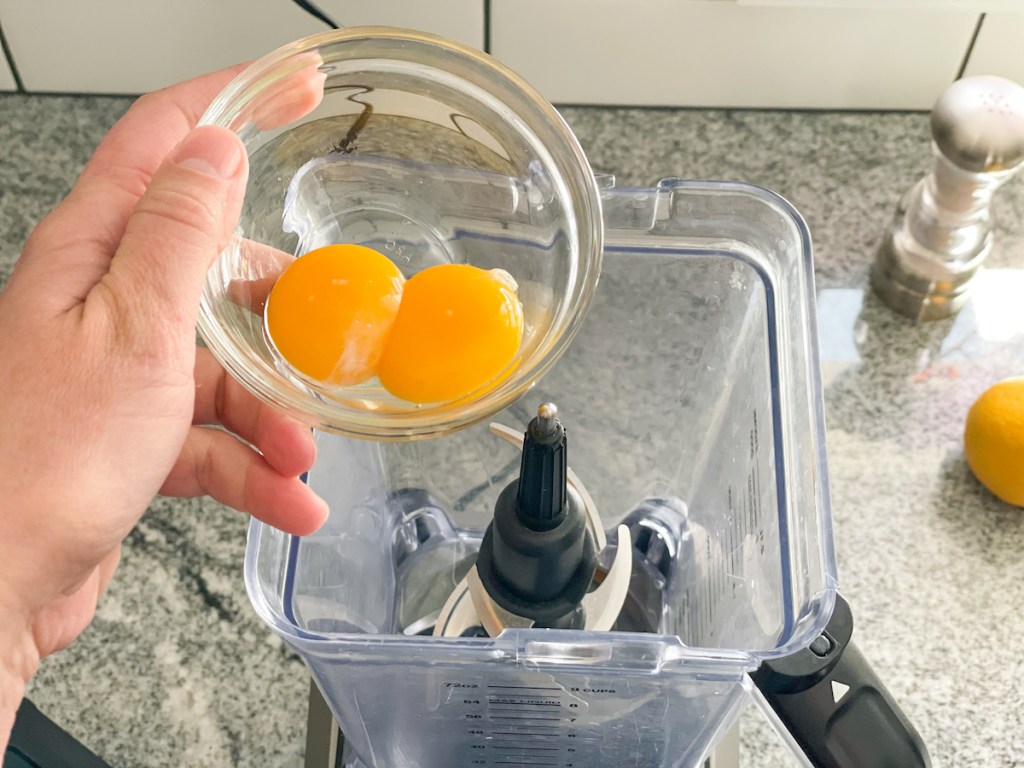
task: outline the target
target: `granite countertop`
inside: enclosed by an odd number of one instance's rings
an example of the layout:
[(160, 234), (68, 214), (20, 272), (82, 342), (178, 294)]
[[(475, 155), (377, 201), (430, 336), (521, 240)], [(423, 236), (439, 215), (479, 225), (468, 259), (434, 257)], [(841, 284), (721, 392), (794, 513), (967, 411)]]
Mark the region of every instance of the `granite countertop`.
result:
[[(998, 249), (978, 283), (976, 299), (955, 319), (918, 327), (892, 314), (866, 290), (869, 264), (898, 198), (930, 164), (926, 114), (568, 108), (564, 112), (597, 169), (614, 173), (623, 183), (648, 184), (669, 176), (750, 181), (781, 193), (803, 213), (814, 236), (831, 479), (840, 582), (856, 616), (856, 641), (927, 741), (935, 766), (1024, 766), (1024, 512), (998, 502), (973, 480), (965, 465), (959, 436), (970, 403), (991, 382), (1024, 372), (1024, 181), (1017, 179), (997, 195)], [(122, 564), (92, 626), (70, 649), (45, 661), (28, 692), (36, 704), (117, 768), (178, 765), (229, 766), (300, 766), (303, 752), (308, 678), (301, 662), (255, 617), (242, 584), (246, 519), (207, 500), (177, 501), (158, 499), (127, 541)], [(5, 280), (31, 227), (65, 194), (96, 143), (131, 103), (126, 98), (0, 96), (0, 281)], [(744, 766), (783, 766), (793, 760), (753, 710), (742, 720)]]

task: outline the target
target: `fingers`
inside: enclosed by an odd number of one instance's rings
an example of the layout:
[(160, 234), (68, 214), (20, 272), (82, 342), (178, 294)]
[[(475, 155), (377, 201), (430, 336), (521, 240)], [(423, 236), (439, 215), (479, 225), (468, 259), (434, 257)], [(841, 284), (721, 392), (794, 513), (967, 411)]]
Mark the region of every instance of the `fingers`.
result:
[(226, 128), (206, 126), (195, 129), (165, 162), (136, 206), (107, 273), (101, 281), (98, 299), (113, 305), (119, 332), (151, 349), (193, 326), (208, 267), (226, 245), (238, 219), (247, 172), (246, 154), (239, 138)]
[(193, 426), (177, 463), (159, 491), (165, 495), (188, 497), (207, 495), (228, 506), (249, 513), (258, 519), (283, 531), (297, 535), (307, 535), (318, 529), (327, 518), (328, 507), (311, 489), (296, 477), (288, 477), (277, 472), (259, 455), (226, 432)]
[(308, 470), (315, 462), (316, 448), (310, 429), (259, 401), (240, 384), (226, 373), (208, 349), (197, 349), (195, 370), (196, 393), (193, 423), (199, 425), (221, 425), (258, 448), (269, 465), (278, 472), (287, 476), (296, 476)]
[(303, 117), (315, 109), (322, 101), (327, 74), (320, 71), (323, 61), (318, 52), (309, 51), (294, 57), (288, 63), (292, 70), (267, 86), (258, 101), (252, 103), (248, 114), (243, 114), (242, 118), (250, 121), (260, 130), (271, 130)]
[(91, 220), (95, 223), (90, 227), (98, 246), (110, 256), (121, 239), (131, 212), (168, 154), (190, 133), (214, 98), (244, 69), (244, 65), (238, 65), (148, 94), (138, 99), (98, 146), (63, 207), (69, 208), (68, 215), (77, 217), (82, 223)]
[(68, 196), (35, 230), (22, 261), (22, 268), (45, 268), (52, 279), (62, 281), (68, 294), (80, 301), (107, 271), (111, 257), (120, 241), (132, 211), (164, 159), (197, 123), (202, 113), (216, 96), (245, 66), (240, 65), (175, 85), (140, 98), (103, 139)]
[[(245, 67), (240, 65), (175, 85), (140, 98), (104, 139), (79, 179), (69, 201), (77, 204), (84, 216), (98, 216), (103, 225), (103, 241), (109, 251), (116, 247), (132, 209), (145, 190), (163, 160), (196, 125), (209, 105)], [(299, 119), (317, 106), (322, 99), (325, 76), (318, 68), (321, 63), (319, 56), (311, 53), (299, 65), (298, 70), (271, 84), (250, 109), (236, 120), (236, 131), (247, 122), (252, 122), (261, 130), (268, 130)]]
[(235, 279), (230, 282), (227, 289), (227, 296), (231, 302), (258, 315), (262, 315), (270, 292), (280, 275), (295, 259), (292, 255), (263, 244), (250, 240), (243, 240), (239, 242), (240, 262), (246, 273), (243, 278)]
[(121, 556), (121, 544), (119, 543), (113, 550), (101, 560), (98, 566), (97, 602), (103, 595), (119, 564)]
[[(66, 200), (37, 228), (22, 260), (21, 270), (36, 268), (45, 271), (52, 280), (59, 280), (67, 296), (80, 301), (107, 271), (111, 257), (120, 242), (135, 207), (168, 154), (189, 134), (209, 105), (245, 67), (240, 65), (169, 87), (140, 98), (101, 143)], [(325, 75), (319, 71), (320, 57), (311, 53), (294, 63), (297, 69), (270, 85), (257, 104), (236, 119), (236, 130), (250, 122), (264, 131), (301, 118), (321, 102)]]
[[(134, 190), (138, 198), (166, 155), (195, 127), (203, 113), (217, 96), (247, 65), (241, 64), (176, 84), (141, 97), (117, 123), (100, 144), (80, 177), (81, 182), (100, 183), (126, 171), (136, 174), (135, 179), (142, 182), (142, 187)], [(130, 180), (130, 176), (126, 173), (118, 180)]]

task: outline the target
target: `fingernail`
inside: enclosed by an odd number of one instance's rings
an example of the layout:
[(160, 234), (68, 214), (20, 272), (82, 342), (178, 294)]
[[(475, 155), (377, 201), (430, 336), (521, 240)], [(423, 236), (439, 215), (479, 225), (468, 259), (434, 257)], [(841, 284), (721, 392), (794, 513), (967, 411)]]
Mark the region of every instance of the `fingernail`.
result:
[(211, 176), (224, 179), (230, 179), (237, 173), (241, 164), (243, 153), (238, 139), (227, 129), (214, 126), (204, 126), (194, 130), (178, 147), (174, 155), (173, 162), (180, 167), (196, 171)]

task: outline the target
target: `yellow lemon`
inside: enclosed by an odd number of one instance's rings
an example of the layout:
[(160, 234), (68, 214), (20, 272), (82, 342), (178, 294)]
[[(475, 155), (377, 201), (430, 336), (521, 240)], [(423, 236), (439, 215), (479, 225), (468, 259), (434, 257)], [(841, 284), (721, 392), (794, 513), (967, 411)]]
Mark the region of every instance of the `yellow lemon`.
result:
[(964, 436), (964, 449), (968, 464), (979, 481), (995, 495), (1007, 503), (1024, 507), (1024, 377), (1016, 377), (999, 382), (984, 392), (971, 408), (967, 417)]

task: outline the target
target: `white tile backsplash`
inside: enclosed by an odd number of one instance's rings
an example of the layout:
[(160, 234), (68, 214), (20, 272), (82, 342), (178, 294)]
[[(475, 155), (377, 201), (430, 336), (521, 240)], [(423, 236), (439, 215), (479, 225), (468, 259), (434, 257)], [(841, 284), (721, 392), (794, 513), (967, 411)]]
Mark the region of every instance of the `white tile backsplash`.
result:
[[(288, 0), (93, 0), (48, 0), (39, 3), (26, 0), (0, 0), (0, 18), (27, 91), (140, 93), (239, 62), (256, 58), (279, 46), (309, 34), (325, 31), (327, 27)], [(419, 28), (462, 39), (478, 47), (483, 45), (483, 0), (320, 0), (319, 5), (342, 25), (379, 24)]]
[(618, 0), (492, 0), (492, 51), (555, 103), (629, 104), (636, 105), (885, 109), (927, 109), (957, 73), (975, 27), (978, 15), (968, 11), (881, 10), (747, 6), (721, 0), (645, 0), (629, 3)]
[(1024, 85), (1024, 13), (991, 13), (986, 16), (970, 58), (965, 74), (992, 74), (1006, 77)]

